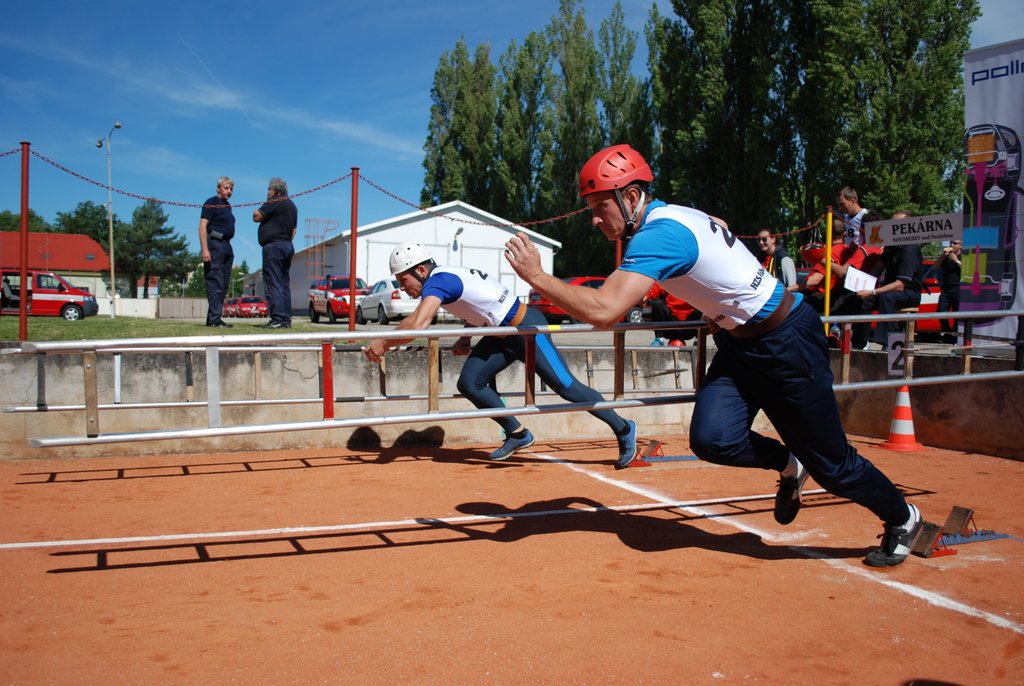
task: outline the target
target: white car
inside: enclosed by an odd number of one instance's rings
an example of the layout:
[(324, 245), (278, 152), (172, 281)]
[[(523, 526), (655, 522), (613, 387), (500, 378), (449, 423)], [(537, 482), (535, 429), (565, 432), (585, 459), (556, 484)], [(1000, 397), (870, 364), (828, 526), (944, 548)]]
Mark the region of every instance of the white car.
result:
[(369, 291), (357, 305), (356, 312), (356, 324), (364, 324), (373, 319), (384, 326), (393, 320), (404, 318), (413, 312), (420, 303), (420, 299), (411, 297), (401, 289), (397, 280), (393, 279), (385, 279), (375, 283)]

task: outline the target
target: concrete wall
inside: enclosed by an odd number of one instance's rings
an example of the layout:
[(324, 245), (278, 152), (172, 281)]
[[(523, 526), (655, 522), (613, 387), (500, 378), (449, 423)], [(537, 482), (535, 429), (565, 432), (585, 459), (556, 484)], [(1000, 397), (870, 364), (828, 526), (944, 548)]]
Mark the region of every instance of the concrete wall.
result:
[[(84, 411), (0, 414), (0, 459), (12, 459), (139, 454), (169, 454), (387, 444), (414, 439), (452, 444), (498, 444), (501, 431), (491, 419), (481, 419), (374, 426), (357, 429), (295, 431), (227, 437), (41, 449), (28, 448), (28, 437), (85, 435)], [(916, 440), (929, 445), (1024, 459), (1024, 383), (1020, 379), (913, 387), (911, 392)], [(220, 361), (221, 399), (318, 398), (320, 381), (316, 352), (223, 352)], [(206, 399), (205, 354), (180, 352), (122, 355), (121, 404)], [(43, 380), (47, 405), (83, 404), (83, 372), (79, 355), (47, 355), (42, 364), (32, 355), (0, 355), (0, 376), (4, 381), (3, 406), (36, 405), (38, 384)], [(206, 427), (207, 407), (198, 405), (184, 408), (103, 410), (100, 414), (101, 433)], [(837, 396), (848, 433), (888, 438), (897, 390), (839, 392)], [(656, 388), (675, 388), (677, 375), (684, 394), (693, 389), (689, 355), (653, 348), (636, 351), (636, 374), (628, 367), (625, 387)], [(584, 413), (559, 413), (522, 418), (540, 440), (573, 438), (611, 440), (606, 426)], [(358, 352), (335, 352), (335, 396), (377, 396), (380, 384), (377, 369)], [(319, 420), (322, 415), (320, 404), (222, 407), (223, 426)], [(623, 415), (637, 420), (646, 439), (687, 433), (693, 405), (685, 404), (622, 410)], [(388, 355), (387, 389), (390, 395), (426, 394), (426, 352), (399, 352)], [(426, 412), (426, 400), (337, 402), (336, 417), (377, 417)], [(947, 355), (920, 355), (915, 358), (915, 376), (958, 374), (962, 360)], [(610, 347), (591, 351), (592, 385), (610, 395), (614, 365)], [(880, 353), (854, 353), (852, 380), (886, 379), (885, 356)], [(98, 356), (99, 403), (114, 402), (114, 358), (108, 354)], [(463, 359), (444, 354), (442, 358), (442, 393), (453, 393)], [(516, 364), (499, 377), (499, 390), (522, 391), (523, 366)], [(587, 352), (564, 351), (577, 378), (587, 382)], [(973, 359), (972, 369), (978, 372), (1011, 369), (1010, 360)], [(473, 409), (466, 400), (442, 400), (441, 411)], [(538, 399), (540, 405), (562, 402), (556, 395)], [(754, 428), (769, 427), (760, 415)], [(509, 406), (521, 405), (520, 398), (511, 398)], [(838, 374), (838, 353), (832, 363)]]
[[(500, 427), (489, 418), (399, 425), (376, 425), (368, 428), (295, 431), (227, 437), (38, 449), (27, 447), (28, 437), (85, 436), (84, 410), (62, 412), (0, 413), (0, 459), (140, 454), (161, 454), (345, 446), (358, 442), (369, 445), (388, 445), (423, 431), (449, 445), (500, 442)], [(320, 379), (316, 352), (221, 352), (220, 371), (221, 401), (259, 398), (319, 398)], [(207, 380), (204, 352), (122, 354), (121, 404), (205, 400)], [(0, 374), (5, 380), (4, 406), (36, 406), (38, 385), (43, 378), (46, 405), (82, 404), (84, 383), (80, 355), (48, 355), (41, 362), (33, 355), (0, 355)], [(178, 408), (101, 410), (99, 426), (101, 434), (206, 427), (208, 412), (205, 405)], [(675, 389), (677, 376), (683, 393), (692, 393), (693, 380), (689, 354), (665, 348), (637, 351), (637, 383), (643, 388)], [(611, 440), (607, 426), (583, 412), (524, 416), (523, 421), (541, 439), (563, 440), (566, 436)], [(316, 402), (304, 404), (222, 407), (222, 426), (268, 423), (314, 421), (322, 418), (322, 405)], [(366, 361), (361, 352), (336, 352), (334, 358), (335, 397), (379, 396), (378, 367)], [(427, 393), (427, 352), (392, 352), (387, 359), (387, 392), (391, 396)], [(637, 419), (648, 436), (678, 433), (689, 422), (690, 404), (674, 405), (622, 410), (624, 416)], [(389, 416), (427, 412), (427, 400), (337, 402), (336, 418)], [(603, 391), (613, 387), (613, 353), (607, 348), (591, 352), (592, 386)], [(97, 356), (98, 403), (115, 402), (113, 355)], [(441, 355), (441, 393), (456, 393), (456, 380), (465, 358)], [(504, 392), (523, 392), (523, 365), (515, 364), (498, 377), (498, 388)], [(587, 383), (587, 352), (564, 352), (576, 377)], [(474, 410), (468, 401), (458, 398), (441, 401), (441, 411)], [(537, 398), (540, 405), (565, 402), (553, 395)], [(508, 398), (508, 406), (522, 405), (521, 397)], [(627, 389), (632, 387), (633, 373), (627, 371)], [(258, 362), (259, 389), (254, 371)]]

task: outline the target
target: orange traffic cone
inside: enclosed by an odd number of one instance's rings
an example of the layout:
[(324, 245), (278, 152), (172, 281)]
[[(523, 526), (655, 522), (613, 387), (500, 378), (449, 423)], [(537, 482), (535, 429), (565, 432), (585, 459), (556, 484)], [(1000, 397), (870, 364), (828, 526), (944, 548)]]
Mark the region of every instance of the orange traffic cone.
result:
[(904, 385), (898, 391), (890, 433), (889, 440), (881, 443), (880, 447), (895, 451), (911, 451), (922, 450), (923, 446), (916, 441), (913, 424), (913, 419), (908, 386)]

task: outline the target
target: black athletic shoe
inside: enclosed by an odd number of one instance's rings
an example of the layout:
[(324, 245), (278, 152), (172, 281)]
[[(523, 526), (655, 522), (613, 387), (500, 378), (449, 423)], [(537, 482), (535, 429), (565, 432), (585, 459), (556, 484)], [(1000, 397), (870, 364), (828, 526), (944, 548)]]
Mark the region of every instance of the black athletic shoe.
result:
[(233, 325), (222, 321), (220, 321), (213, 323), (209, 323), (205, 326), (211, 327), (218, 328), (233, 328)]
[(912, 504), (908, 504), (912, 517), (912, 521), (908, 529), (903, 526), (893, 527), (886, 527), (883, 533), (879, 536), (882, 540), (881, 547), (868, 553), (864, 560), (865, 564), (875, 567), (885, 567), (898, 565), (904, 561), (911, 551), (923, 528), (923, 519), (917, 507)]
[(286, 322), (281, 322), (275, 321), (268, 324), (266, 328), (272, 329), (291, 328), (291, 324)]
[(638, 453), (637, 438), (637, 428), (636, 423), (632, 420), (626, 420), (629, 429), (625, 435), (617, 437), (619, 452), (618, 460), (615, 465), (616, 470), (624, 469), (628, 467), (636, 457)]
[(796, 459), (797, 469), (796, 477), (780, 476), (774, 507), (774, 517), (777, 522), (783, 525), (788, 525), (795, 519), (801, 507), (801, 491), (808, 477), (808, 472), (800, 462)]

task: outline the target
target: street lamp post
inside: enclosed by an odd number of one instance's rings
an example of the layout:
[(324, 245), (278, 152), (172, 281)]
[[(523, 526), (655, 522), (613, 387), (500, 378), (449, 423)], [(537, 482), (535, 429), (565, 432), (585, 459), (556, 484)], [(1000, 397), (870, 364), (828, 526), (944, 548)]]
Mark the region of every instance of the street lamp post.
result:
[(110, 264), (111, 292), (111, 309), (110, 313), (111, 319), (115, 317), (116, 290), (115, 269), (115, 250), (113, 229), (112, 198), (111, 157), (111, 150), (110, 143), (113, 132), (122, 127), (122, 123), (116, 120), (107, 137), (99, 139), (96, 144), (99, 149), (106, 145), (108, 174), (108, 201), (107, 205), (108, 213), (108, 249)]

